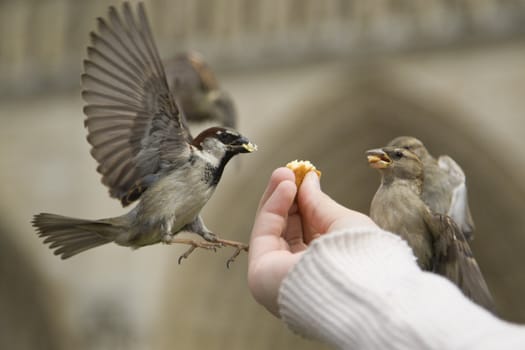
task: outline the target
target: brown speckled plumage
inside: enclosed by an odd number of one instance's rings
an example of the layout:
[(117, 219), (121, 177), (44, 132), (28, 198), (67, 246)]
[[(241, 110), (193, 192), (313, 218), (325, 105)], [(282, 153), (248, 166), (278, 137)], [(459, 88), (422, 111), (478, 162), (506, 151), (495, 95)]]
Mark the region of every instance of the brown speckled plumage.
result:
[(406, 240), (413, 250), (419, 265), (422, 269), (440, 274), (444, 276), (456, 284), (470, 299), (489, 310), (494, 311), (493, 300), (483, 277), (466, 239), (456, 223), (448, 216), (433, 212), (422, 199), (424, 185), (424, 165), (416, 154), (404, 148), (390, 147), (367, 151), (368, 160), (371, 166), (378, 169), (381, 175), (381, 184), (371, 203), (370, 216), (381, 228), (398, 234)]
[[(87, 103), (83, 110), (86, 115), (85, 125), (88, 130), (87, 140), (92, 146), (91, 153), (98, 163), (97, 171), (102, 174), (102, 183), (108, 187), (110, 196), (119, 199), (123, 206), (139, 201), (131, 211), (118, 217), (98, 220), (85, 220), (44, 213), (35, 215), (32, 222), (40, 236), (64, 259), (88, 249), (110, 242), (135, 248), (160, 242), (190, 244), (190, 249), (183, 255), (184, 259), (197, 247), (213, 249), (227, 245), (237, 248), (234, 257), (241, 250), (247, 250), (247, 245), (220, 239), (206, 228), (200, 216), (200, 211), (211, 197), (227, 163), (235, 154), (252, 152), (256, 149), (248, 140), (234, 130), (221, 127), (208, 128), (194, 139), (189, 131), (181, 105), (170, 88), (146, 16), (144, 5), (139, 3), (135, 14), (129, 2), (124, 2), (120, 12), (111, 5), (107, 18), (98, 18), (97, 31), (90, 34), (91, 44), (88, 48), (82, 76), (82, 96)], [(181, 230), (199, 234), (206, 242), (174, 238)], [(208, 75), (208, 85), (212, 85)]]

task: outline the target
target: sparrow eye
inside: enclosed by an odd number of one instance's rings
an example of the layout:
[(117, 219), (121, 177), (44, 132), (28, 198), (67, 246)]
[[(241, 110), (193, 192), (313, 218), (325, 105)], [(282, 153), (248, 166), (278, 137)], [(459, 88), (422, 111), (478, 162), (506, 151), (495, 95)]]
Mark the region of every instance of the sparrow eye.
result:
[(230, 144), (237, 140), (239, 137), (239, 135), (229, 131), (223, 131), (221, 130), (216, 133), (217, 137), (222, 143), (226, 144)]
[(395, 151), (394, 156), (396, 157), (394, 158), (401, 159), (399, 158), (403, 157), (403, 152), (401, 151)]

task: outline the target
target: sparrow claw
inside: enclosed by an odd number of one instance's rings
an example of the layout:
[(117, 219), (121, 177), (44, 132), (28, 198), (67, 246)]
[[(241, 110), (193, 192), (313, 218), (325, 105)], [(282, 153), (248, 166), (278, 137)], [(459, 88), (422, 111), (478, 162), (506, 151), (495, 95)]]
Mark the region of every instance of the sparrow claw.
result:
[(210, 250), (217, 251), (217, 248), (228, 246), (234, 247), (235, 250), (231, 257), (226, 261), (226, 266), (229, 270), (231, 264), (234, 262), (237, 257), (243, 250), (248, 252), (249, 246), (243, 243), (234, 241), (220, 239), (214, 235), (211, 237), (204, 237), (210, 239), (205, 241), (196, 241), (191, 239), (177, 238), (170, 238), (163, 241), (167, 244), (174, 244), (176, 243), (189, 245), (190, 246), (178, 259), (178, 264), (182, 263), (183, 259), (187, 259), (190, 255), (196, 248), (200, 248)]
[(230, 264), (234, 262), (236, 258), (240, 253), (243, 249), (241, 248), (236, 248), (236, 249), (233, 255), (227, 260), (226, 265), (227, 269), (231, 268), (230, 267)]
[(190, 239), (177, 238), (173, 238), (165, 243), (170, 244), (185, 244), (190, 246), (178, 259), (178, 264), (182, 264), (181, 263), (183, 259), (187, 259), (190, 255), (196, 248), (200, 248), (216, 252), (218, 247), (219, 248), (223, 247), (223, 244), (219, 242), (203, 242), (197, 241)]
[(235, 248), (235, 250), (232, 256), (228, 259), (226, 263), (226, 266), (229, 270), (231, 263), (233, 263), (237, 257), (243, 250), (247, 252), (248, 252), (249, 248), (249, 246), (243, 243), (234, 241), (225, 240), (217, 238), (215, 242), (222, 244), (224, 246), (230, 246)]
[(187, 259), (192, 252), (196, 249), (196, 246), (192, 245), (186, 250), (187, 251), (180, 256), (179, 256), (178, 260), (178, 264), (180, 265), (183, 259)]

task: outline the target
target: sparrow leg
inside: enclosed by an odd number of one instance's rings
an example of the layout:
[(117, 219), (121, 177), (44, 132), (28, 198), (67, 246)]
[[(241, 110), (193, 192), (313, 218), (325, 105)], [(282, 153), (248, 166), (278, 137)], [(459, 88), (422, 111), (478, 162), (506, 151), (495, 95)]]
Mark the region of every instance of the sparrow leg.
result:
[(207, 242), (201, 242), (190, 239), (176, 238), (172, 231), (172, 220), (166, 220), (161, 226), (161, 230), (165, 233), (162, 239), (163, 243), (168, 244), (185, 244), (191, 246), (178, 258), (178, 264), (182, 263), (182, 259), (187, 259), (192, 252), (197, 248), (199, 248), (216, 251), (216, 249), (222, 247), (221, 243)]
[(234, 262), (236, 258), (243, 250), (247, 252), (249, 248), (248, 245), (240, 242), (222, 239), (218, 238), (217, 235), (208, 230), (204, 224), (202, 219), (200, 215), (190, 224), (185, 228), (189, 231), (194, 232), (202, 236), (206, 241), (217, 244), (220, 244), (220, 246), (230, 246), (235, 248), (233, 255), (228, 259), (226, 265), (228, 269), (233, 261)]
[(222, 244), (218, 243), (208, 242), (202, 242), (190, 239), (171, 237), (171, 240), (163, 240), (164, 243), (169, 244), (185, 244), (191, 246), (178, 258), (178, 264), (180, 264), (183, 259), (187, 259), (192, 252), (197, 248), (199, 248), (216, 251), (216, 249), (222, 247)]
[(223, 240), (220, 239), (217, 241), (224, 245), (229, 245), (236, 248), (235, 249), (235, 250), (231, 257), (227, 260), (226, 265), (229, 270), (230, 265), (234, 262), (237, 257), (243, 250), (247, 252), (248, 252), (249, 246), (246, 244), (239, 242)]

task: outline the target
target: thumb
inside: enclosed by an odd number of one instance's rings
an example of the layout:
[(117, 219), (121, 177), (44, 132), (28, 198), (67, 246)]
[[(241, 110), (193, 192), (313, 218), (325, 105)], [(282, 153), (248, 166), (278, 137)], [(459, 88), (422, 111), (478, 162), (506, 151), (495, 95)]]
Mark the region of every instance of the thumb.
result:
[(314, 172), (310, 172), (306, 176), (299, 190), (297, 199), (298, 203), (298, 208), (302, 219), (305, 241), (307, 243), (319, 236), (333, 230), (361, 226), (370, 226), (377, 227), (377, 225), (367, 216), (359, 212), (351, 210), (339, 204), (321, 190), (318, 176)]
[(349, 210), (337, 203), (322, 191), (320, 185), (319, 178), (315, 172), (309, 172), (306, 176), (299, 190), (297, 198), (298, 206), (302, 219), (305, 243), (308, 243), (319, 235), (327, 232), (335, 221), (348, 214)]

